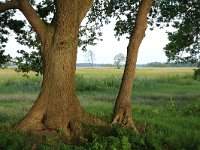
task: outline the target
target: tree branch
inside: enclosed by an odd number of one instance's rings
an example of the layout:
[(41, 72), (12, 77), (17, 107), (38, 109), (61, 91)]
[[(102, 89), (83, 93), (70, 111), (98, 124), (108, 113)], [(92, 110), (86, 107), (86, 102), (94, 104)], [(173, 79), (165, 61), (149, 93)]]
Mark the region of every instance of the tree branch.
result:
[(91, 8), (94, 1), (95, 0), (81, 0), (79, 3), (79, 21), (81, 22), (84, 18), (89, 9)]
[(0, 13), (2, 13), (6, 11), (6, 10), (13, 9), (18, 9), (19, 7), (19, 3), (15, 0), (10, 0), (12, 1), (4, 2), (0, 2)]
[(44, 37), (46, 30), (46, 26), (45, 24), (40, 18), (34, 9), (28, 1), (29, 0), (18, 0), (19, 4), (20, 2), (20, 7), (19, 9), (24, 15), (29, 22), (30, 24), (33, 28), (40, 38), (43, 43), (45, 37), (45, 35)]

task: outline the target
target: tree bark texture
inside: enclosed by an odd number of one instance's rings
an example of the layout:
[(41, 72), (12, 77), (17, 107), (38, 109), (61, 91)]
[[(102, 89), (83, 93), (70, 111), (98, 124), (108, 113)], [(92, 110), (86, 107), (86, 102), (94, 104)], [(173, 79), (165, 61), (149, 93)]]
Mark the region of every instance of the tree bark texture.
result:
[(129, 44), (127, 48), (127, 55), (125, 68), (120, 88), (120, 90), (117, 97), (114, 109), (114, 114), (112, 124), (122, 124), (120, 125), (125, 126), (132, 127), (135, 131), (137, 133), (138, 133), (137, 129), (132, 118), (131, 107), (131, 95), (133, 82), (135, 73), (138, 50), (141, 43), (145, 35), (145, 33), (147, 26), (147, 16), (150, 9), (152, 5), (153, 0), (142, 0), (140, 4), (139, 8), (133, 29), (133, 30), (130, 37)]
[(3, 9), (13, 9), (14, 6), (21, 10), (27, 19), (41, 39), (42, 47), (40, 52), (43, 60), (44, 66), (44, 70), (43, 81), (40, 94), (39, 95), (36, 102), (26, 116), (17, 124), (16, 124), (15, 128), (22, 131), (44, 130), (53, 131), (63, 131), (66, 135), (70, 135), (81, 136), (81, 132), (82, 128), (81, 123), (83, 121), (87, 122), (89, 120), (100, 125), (101, 121), (95, 118), (91, 115), (85, 112), (81, 106), (77, 98), (75, 87), (75, 82), (76, 60), (77, 56), (78, 34), (80, 24), (82, 20), (91, 6), (92, 6), (93, 0), (55, 0), (56, 9), (56, 13), (53, 20), (52, 24), (44, 24), (40, 19), (32, 7), (27, 0), (13, 0), (13, 5), (2, 5)]

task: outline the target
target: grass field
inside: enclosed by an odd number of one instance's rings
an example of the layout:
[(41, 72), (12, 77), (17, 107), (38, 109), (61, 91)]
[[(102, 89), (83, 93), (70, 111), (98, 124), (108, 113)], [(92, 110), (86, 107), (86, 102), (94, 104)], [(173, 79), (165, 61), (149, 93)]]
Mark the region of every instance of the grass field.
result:
[[(110, 131), (102, 135), (98, 133), (94, 132), (92, 139), (83, 145), (78, 147), (71, 146), (64, 144), (57, 139), (56, 138), (48, 137), (35, 138), (35, 135), (30, 133), (26, 134), (8, 132), (7, 129), (22, 118), (33, 104), (39, 92), (42, 78), (34, 76), (34, 73), (31, 73), (29, 78), (25, 78), (20, 74), (10, 69), (4, 70), (0, 70), (0, 149), (93, 149), (112, 149), (122, 149), (126, 150), (131, 149), (177, 149), (200, 150), (200, 82), (192, 80), (192, 76), (193, 72), (192, 68), (142, 68), (136, 70), (136, 75), (133, 89), (132, 100), (132, 107), (133, 117), (137, 124), (137, 127), (141, 130), (141, 135), (135, 135), (127, 129), (123, 129), (116, 127), (115, 131)], [(97, 68), (93, 69), (87, 68), (77, 68), (77, 90), (79, 99), (86, 110), (101, 118), (109, 121), (111, 118), (113, 107), (120, 83), (123, 70), (108, 68)], [(52, 140), (57, 143), (53, 145), (44, 144)]]

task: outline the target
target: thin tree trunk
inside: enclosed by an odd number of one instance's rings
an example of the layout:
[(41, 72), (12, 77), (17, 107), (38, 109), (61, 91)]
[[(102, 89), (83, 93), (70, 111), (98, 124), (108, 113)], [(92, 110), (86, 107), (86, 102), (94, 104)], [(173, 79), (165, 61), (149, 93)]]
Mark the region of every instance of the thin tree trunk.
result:
[(131, 95), (133, 82), (135, 73), (138, 50), (141, 43), (145, 35), (145, 33), (147, 26), (147, 16), (152, 4), (153, 0), (142, 0), (140, 4), (139, 8), (133, 29), (132, 34), (131, 33), (129, 44), (127, 48), (127, 55), (125, 69), (124, 71), (122, 80), (119, 93), (118, 94), (114, 109), (114, 114), (112, 124), (121, 124), (122, 126), (126, 126), (131, 127), (135, 130), (136, 134), (138, 131), (136, 127), (132, 118), (131, 107)]

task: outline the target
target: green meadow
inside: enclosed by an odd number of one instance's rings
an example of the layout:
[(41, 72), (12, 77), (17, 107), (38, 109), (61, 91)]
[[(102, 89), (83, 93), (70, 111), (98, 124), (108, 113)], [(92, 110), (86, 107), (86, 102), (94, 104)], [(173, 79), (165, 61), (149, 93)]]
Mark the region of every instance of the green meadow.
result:
[[(135, 135), (132, 131), (117, 126), (110, 129), (101, 129), (88, 127), (88, 131), (84, 131), (85, 135), (91, 130), (92, 134), (88, 137), (88, 141), (79, 146), (68, 145), (61, 142), (59, 137), (38, 136), (33, 133), (21, 133), (10, 131), (9, 128), (23, 117), (28, 111), (36, 99), (39, 93), (42, 80), (42, 77), (33, 75), (35, 73), (30, 73), (28, 78), (23, 76), (11, 69), (0, 70), (0, 149), (4, 150), (9, 149), (62, 149), (77, 149), (81, 150), (85, 149), (98, 150), (132, 150), (130, 149), (158, 150), (162, 149), (167, 150), (181, 149), (194, 150), (200, 150), (200, 81), (196, 81), (192, 79), (193, 72), (193, 68), (137, 68), (136, 73), (131, 100), (132, 102), (132, 115), (141, 134)], [(76, 87), (80, 101), (86, 110), (98, 117), (110, 122), (115, 101), (119, 88), (123, 71), (122, 69), (106, 68), (78, 68), (76, 72)]]

